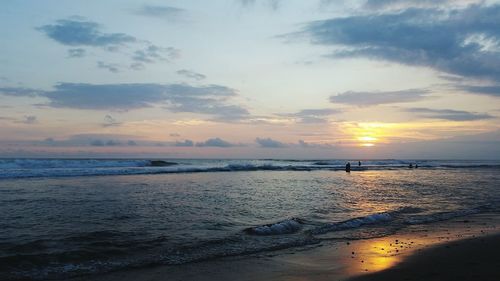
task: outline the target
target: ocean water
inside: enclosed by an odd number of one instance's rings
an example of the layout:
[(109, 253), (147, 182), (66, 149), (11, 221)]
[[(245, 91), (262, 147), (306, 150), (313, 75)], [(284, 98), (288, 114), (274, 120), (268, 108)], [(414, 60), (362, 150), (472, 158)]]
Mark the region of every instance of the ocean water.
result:
[[(169, 160), (154, 163), (149, 160), (47, 159), (0, 159), (0, 280), (65, 278), (69, 277), (158, 264), (175, 265), (226, 256), (236, 256), (315, 244), (328, 239), (363, 239), (391, 234), (410, 225), (430, 223), (475, 213), (500, 211), (500, 161), (453, 161), (365, 160), (360, 168), (354, 160), (351, 173), (343, 172), (346, 160)], [(408, 163), (418, 163), (419, 168), (408, 169)]]

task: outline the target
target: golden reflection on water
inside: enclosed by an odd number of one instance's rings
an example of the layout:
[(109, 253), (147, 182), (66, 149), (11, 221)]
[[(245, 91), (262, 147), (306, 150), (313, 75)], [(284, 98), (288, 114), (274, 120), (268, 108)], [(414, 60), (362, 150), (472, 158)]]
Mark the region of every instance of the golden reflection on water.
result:
[(358, 274), (362, 272), (371, 272), (380, 271), (391, 267), (401, 260), (401, 256), (394, 249), (390, 246), (391, 242), (386, 240), (377, 240), (375, 241), (362, 241), (354, 243), (353, 252), (355, 253), (350, 257), (354, 261), (349, 267), (349, 271), (354, 274)]
[(461, 224), (455, 229), (446, 224), (444, 228), (434, 227), (431, 235), (428, 234), (424, 226), (415, 233), (408, 233), (401, 235), (365, 240), (360, 240), (354, 241), (347, 246), (347, 249), (351, 255), (346, 271), (350, 275), (357, 275), (367, 273), (371, 273), (391, 268), (416, 251), (429, 246), (464, 238), (480, 234), (480, 228), (464, 228)]

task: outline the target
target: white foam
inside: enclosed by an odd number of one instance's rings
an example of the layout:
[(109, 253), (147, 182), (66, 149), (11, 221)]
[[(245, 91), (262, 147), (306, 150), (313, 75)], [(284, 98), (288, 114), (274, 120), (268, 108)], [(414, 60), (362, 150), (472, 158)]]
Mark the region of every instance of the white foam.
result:
[(358, 218), (351, 219), (346, 221), (327, 224), (313, 230), (312, 231), (313, 234), (323, 234), (328, 232), (344, 230), (357, 228), (362, 226), (367, 225), (390, 221), (394, 218), (388, 213), (378, 213), (367, 216)]
[(301, 224), (297, 221), (293, 219), (289, 219), (277, 223), (266, 225), (256, 227), (246, 230), (252, 234), (259, 235), (273, 235), (286, 234), (293, 233), (297, 231), (301, 228)]

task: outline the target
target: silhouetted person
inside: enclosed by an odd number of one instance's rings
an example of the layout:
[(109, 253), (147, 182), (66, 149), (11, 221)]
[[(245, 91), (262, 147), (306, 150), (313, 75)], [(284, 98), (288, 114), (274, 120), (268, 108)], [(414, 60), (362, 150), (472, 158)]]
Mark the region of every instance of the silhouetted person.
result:
[(351, 164), (348, 162), (346, 165), (346, 169), (345, 167), (346, 172), (350, 172), (351, 168)]
[(415, 164), (415, 168), (418, 168), (418, 164)]
[(411, 162), (409, 165), (409, 168), (413, 168), (413, 164)]
[(361, 166), (361, 161), (358, 161), (358, 166)]

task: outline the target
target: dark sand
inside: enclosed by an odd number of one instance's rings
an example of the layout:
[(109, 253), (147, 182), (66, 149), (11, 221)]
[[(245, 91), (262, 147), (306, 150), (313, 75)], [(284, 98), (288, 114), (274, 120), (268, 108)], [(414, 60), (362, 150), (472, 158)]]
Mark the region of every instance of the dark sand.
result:
[[(126, 270), (104, 274), (72, 279), (75, 280), (115, 281), (204, 280), (215, 281), (232, 280), (248, 281), (253, 280), (304, 281), (309, 280), (354, 280), (358, 281), (369, 280), (500, 280), (500, 214), (479, 214), (443, 222), (414, 226), (384, 237), (349, 241), (339, 240), (333, 236), (317, 245), (239, 257), (229, 257), (175, 266), (160, 266)], [(331, 233), (335, 235), (341, 237), (342, 233)]]
[(500, 280), (500, 234), (491, 236), (471, 238), (469, 239), (456, 241), (437, 246), (423, 251), (412, 256), (392, 268), (375, 273), (350, 279), (352, 281), (375, 281), (382, 280), (386, 281), (399, 280), (424, 280), (431, 281), (462, 280), (487, 281)]

